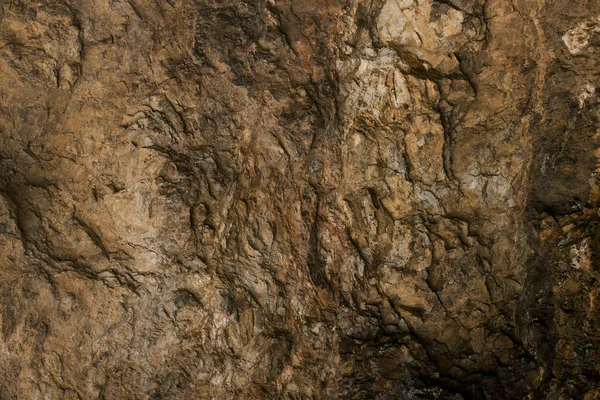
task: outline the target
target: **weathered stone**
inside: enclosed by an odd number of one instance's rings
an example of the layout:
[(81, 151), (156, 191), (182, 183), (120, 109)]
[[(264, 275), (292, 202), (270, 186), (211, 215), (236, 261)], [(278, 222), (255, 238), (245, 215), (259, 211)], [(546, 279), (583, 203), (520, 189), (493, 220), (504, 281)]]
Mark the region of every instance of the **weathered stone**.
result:
[(474, 0), (39, 0), (6, 0), (0, 4), (0, 398), (63, 399), (348, 399), (595, 399), (600, 392), (599, 272), (600, 220), (598, 76), (600, 43), (600, 4), (594, 1)]

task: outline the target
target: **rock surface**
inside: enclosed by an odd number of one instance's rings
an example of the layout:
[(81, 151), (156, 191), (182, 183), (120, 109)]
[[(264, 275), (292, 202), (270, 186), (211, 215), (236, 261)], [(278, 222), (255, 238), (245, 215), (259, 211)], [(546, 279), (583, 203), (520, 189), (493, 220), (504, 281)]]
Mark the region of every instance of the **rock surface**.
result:
[(600, 265), (599, 168), (600, 3), (592, 0), (27, 0), (0, 1), (0, 399), (600, 399)]

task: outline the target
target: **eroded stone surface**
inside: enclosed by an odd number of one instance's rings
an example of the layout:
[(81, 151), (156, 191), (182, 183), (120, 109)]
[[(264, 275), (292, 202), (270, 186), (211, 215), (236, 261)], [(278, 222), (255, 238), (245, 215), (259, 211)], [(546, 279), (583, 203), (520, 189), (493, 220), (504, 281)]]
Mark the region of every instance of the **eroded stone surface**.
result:
[(65, 399), (191, 399), (352, 398), (404, 399), (595, 398), (600, 394), (598, 356), (598, 162), (599, 158), (597, 24), (600, 7), (596, 2), (479, 0), (246, 0), (8, 1), (0, 6), (0, 398)]

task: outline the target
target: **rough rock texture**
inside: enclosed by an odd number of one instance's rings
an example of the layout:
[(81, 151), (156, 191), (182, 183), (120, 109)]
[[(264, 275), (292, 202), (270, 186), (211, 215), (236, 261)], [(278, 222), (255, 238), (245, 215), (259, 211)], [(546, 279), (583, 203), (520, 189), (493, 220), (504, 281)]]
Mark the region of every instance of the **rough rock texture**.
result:
[(597, 179), (600, 150), (599, 99), (595, 89), (600, 83), (600, 2), (593, 0), (66, 0), (0, 0), (0, 399), (600, 399), (600, 186)]

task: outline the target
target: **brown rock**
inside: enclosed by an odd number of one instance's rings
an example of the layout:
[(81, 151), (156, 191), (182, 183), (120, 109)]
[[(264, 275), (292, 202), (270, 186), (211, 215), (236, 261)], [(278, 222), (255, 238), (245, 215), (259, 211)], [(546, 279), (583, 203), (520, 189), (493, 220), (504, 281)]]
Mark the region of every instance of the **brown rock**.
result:
[(600, 5), (593, 1), (475, 0), (236, 0), (6, 1), (0, 5), (0, 399), (65, 399), (372, 399), (593, 399), (600, 393), (599, 283), (600, 223), (598, 76), (600, 41)]

